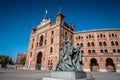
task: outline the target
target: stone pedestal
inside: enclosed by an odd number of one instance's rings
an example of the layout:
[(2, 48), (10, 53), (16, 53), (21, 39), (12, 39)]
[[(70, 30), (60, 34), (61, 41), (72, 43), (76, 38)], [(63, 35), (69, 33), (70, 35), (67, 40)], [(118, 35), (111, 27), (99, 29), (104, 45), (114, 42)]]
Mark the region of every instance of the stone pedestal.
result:
[(41, 80), (86, 80), (87, 75), (86, 72), (83, 72), (79, 71), (75, 72), (71, 71), (72, 72), (68, 71), (64, 72), (66, 71), (63, 71), (59, 72), (61, 71), (54, 71), (52, 72), (51, 73), (51, 77), (49, 78), (44, 78)]

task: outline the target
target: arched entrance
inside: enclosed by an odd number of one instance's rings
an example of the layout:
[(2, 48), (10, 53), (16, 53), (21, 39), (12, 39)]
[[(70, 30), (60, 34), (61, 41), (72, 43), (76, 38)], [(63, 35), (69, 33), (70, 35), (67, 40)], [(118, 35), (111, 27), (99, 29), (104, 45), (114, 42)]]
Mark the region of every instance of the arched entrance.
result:
[(39, 52), (37, 56), (36, 66), (36, 70), (41, 70), (42, 58), (42, 52)]
[(92, 58), (90, 61), (90, 67), (91, 71), (95, 71), (94, 72), (98, 71), (99, 64), (98, 66), (97, 59), (96, 58)]
[(107, 58), (106, 61), (106, 68), (109, 73), (109, 71), (112, 72), (116, 72), (115, 64), (114, 63), (112, 58)]

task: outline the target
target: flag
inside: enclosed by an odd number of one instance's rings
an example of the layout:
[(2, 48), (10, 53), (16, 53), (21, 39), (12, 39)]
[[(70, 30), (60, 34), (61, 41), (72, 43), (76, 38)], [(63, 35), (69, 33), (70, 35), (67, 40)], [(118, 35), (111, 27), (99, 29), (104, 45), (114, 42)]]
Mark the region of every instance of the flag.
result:
[(47, 8), (45, 12), (47, 15), (48, 11)]

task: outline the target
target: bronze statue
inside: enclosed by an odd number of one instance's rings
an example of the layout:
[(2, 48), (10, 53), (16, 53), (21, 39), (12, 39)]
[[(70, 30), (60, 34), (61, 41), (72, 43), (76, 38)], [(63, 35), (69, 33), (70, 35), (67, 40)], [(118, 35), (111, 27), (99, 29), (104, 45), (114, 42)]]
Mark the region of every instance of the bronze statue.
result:
[(72, 45), (72, 41), (69, 39), (65, 41), (66, 45), (64, 51), (61, 47), (60, 50), (60, 57), (59, 61), (55, 70), (58, 71), (82, 71), (82, 65), (80, 64), (82, 61), (82, 54), (80, 52), (80, 47), (81, 49), (80, 45), (77, 45), (75, 49)]

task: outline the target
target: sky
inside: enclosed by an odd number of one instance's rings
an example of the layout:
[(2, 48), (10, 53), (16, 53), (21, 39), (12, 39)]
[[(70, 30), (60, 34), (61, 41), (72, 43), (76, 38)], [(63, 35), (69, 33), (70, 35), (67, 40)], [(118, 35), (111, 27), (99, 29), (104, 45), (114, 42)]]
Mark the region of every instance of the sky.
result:
[(41, 21), (44, 17), (45, 15), (45, 11), (47, 8), (48, 12), (47, 17), (51, 17), (53, 22), (54, 20), (55, 22), (55, 17), (58, 11), (61, 9), (61, 11), (65, 16), (65, 22), (75, 25), (75, 31), (79, 31), (96, 29), (115, 28), (120, 28), (120, 0), (0, 0), (0, 55), (5, 55), (9, 56), (13, 58), (16, 58), (17, 54), (20, 53), (27, 53), (28, 49), (29, 40), (30, 38), (30, 34), (31, 28), (36, 27)]

